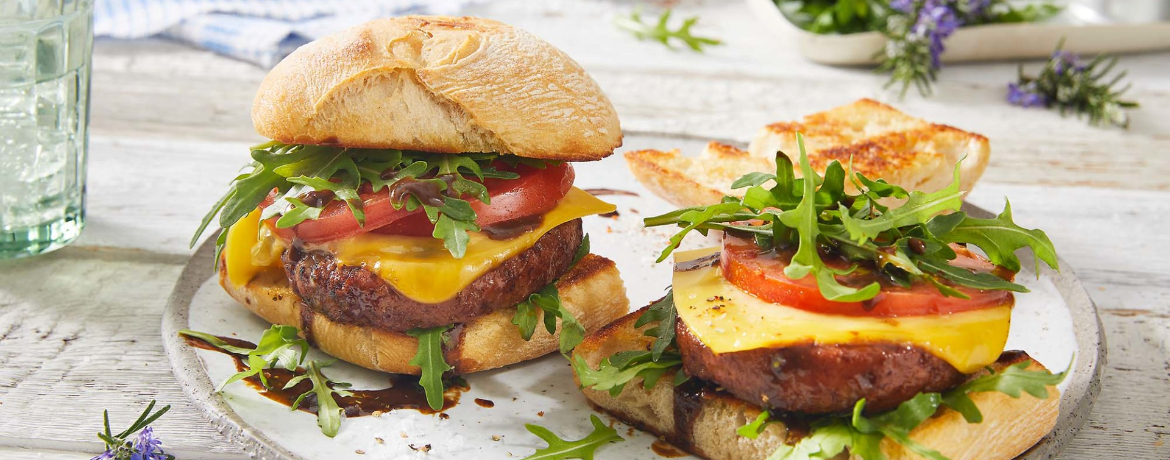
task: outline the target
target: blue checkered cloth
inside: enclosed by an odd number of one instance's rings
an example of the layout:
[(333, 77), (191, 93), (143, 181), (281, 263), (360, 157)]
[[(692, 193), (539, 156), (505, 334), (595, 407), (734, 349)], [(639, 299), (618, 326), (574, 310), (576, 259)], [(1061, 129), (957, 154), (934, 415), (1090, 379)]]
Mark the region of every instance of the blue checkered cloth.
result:
[(264, 67), (272, 67), (296, 48), (308, 42), (375, 18), (411, 14), (455, 14), (465, 6), (483, 0), (96, 0), (94, 7), (94, 28), (96, 36), (124, 39), (165, 36), (225, 55), (252, 62)]

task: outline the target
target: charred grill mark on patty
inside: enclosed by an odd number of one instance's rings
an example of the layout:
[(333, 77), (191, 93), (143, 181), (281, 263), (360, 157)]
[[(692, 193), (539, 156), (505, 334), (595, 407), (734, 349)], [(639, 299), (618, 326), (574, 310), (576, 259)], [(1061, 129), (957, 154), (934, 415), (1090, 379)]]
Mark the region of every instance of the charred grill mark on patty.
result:
[(313, 312), (337, 322), (398, 332), (414, 328), (431, 327), (461, 323), (497, 310), (514, 306), (532, 293), (552, 282), (567, 271), (583, 237), (581, 219), (575, 219), (552, 229), (529, 248), (479, 277), (450, 300), (434, 304), (418, 302), (405, 296), (375, 273), (362, 267), (339, 265), (334, 254), (321, 250), (307, 250), (295, 243), (282, 257), (286, 274), (294, 291)]
[(920, 392), (941, 392), (962, 383), (965, 376), (948, 363), (920, 348), (911, 345), (887, 343), (847, 344), (807, 344), (715, 354), (693, 335), (683, 321), (677, 321), (677, 340), (687, 374), (716, 384), (741, 399), (781, 413), (818, 414), (849, 413), (859, 399), (866, 398), (866, 413), (874, 413), (889, 410)]

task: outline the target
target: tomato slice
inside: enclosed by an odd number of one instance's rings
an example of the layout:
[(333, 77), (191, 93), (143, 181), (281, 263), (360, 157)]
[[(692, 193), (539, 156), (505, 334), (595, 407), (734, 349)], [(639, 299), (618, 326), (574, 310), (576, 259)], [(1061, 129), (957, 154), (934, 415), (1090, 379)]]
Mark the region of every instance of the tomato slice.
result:
[[(763, 300), (813, 312), (854, 316), (893, 317), (947, 314), (993, 307), (1011, 303), (1013, 299), (1010, 291), (987, 291), (959, 286), (954, 288), (971, 298), (965, 299), (944, 296), (934, 286), (924, 282), (915, 282), (909, 288), (893, 285), (868, 269), (860, 268), (849, 274), (837, 276), (837, 280), (845, 286), (862, 287), (876, 281), (882, 284), (880, 293), (872, 299), (860, 302), (839, 302), (828, 300), (821, 295), (812, 275), (794, 281), (783, 274), (795, 250), (762, 252), (752, 238), (725, 234), (721, 254), (721, 267), (723, 276), (736, 286)], [(992, 272), (996, 268), (993, 264), (961, 247), (955, 247), (959, 257), (951, 264), (974, 270)]]
[[(544, 214), (554, 208), (572, 186), (575, 176), (572, 166), (566, 163), (548, 165), (543, 169), (522, 165), (512, 168), (502, 164), (495, 165), (497, 169), (515, 172), (521, 176), (516, 179), (485, 179), (483, 183), (487, 189), (490, 197), (490, 205), (473, 198), (467, 198), (477, 215), (477, 222), (481, 227), (515, 219)], [(413, 236), (430, 236), (434, 228), (421, 208), (411, 211), (393, 208), (388, 193), (385, 189), (377, 193), (361, 193), (366, 221), (364, 226), (360, 225), (344, 202), (334, 201), (328, 203), (317, 219), (306, 221), (291, 228), (275, 229), (275, 217), (267, 222), (277, 235), (287, 240), (297, 237), (308, 243), (316, 243), (345, 238), (368, 232)], [(270, 195), (261, 206), (262, 209), (273, 201), (274, 195)]]

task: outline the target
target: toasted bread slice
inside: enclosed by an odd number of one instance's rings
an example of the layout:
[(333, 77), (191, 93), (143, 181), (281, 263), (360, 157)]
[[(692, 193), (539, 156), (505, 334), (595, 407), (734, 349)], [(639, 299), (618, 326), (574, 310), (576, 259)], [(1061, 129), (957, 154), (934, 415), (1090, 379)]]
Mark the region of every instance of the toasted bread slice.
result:
[[(262, 271), (244, 286), (235, 286), (228, 278), (221, 262), (220, 283), (233, 298), (250, 310), (271, 323), (297, 326), (320, 350), (348, 362), (370, 369), (393, 373), (418, 375), (419, 368), (409, 364), (418, 349), (417, 339), (406, 334), (335, 322), (324, 316), (313, 313), (292, 290), (282, 270)], [(490, 313), (463, 324), (450, 347), (445, 350), (446, 361), (453, 366), (455, 374), (464, 374), (486, 370), (532, 359), (559, 350), (559, 329), (552, 335), (539, 326), (529, 341), (522, 340), (515, 325), (510, 322), (516, 310), (508, 308)], [(589, 253), (556, 282), (563, 306), (590, 332), (625, 314), (629, 308), (623, 284), (613, 261)]]
[[(743, 192), (728, 189), (734, 179), (750, 172), (774, 172), (776, 151), (784, 152), (796, 163), (799, 156), (795, 133), (802, 132), (811, 165), (821, 173), (834, 160), (872, 179), (880, 178), (909, 190), (936, 191), (951, 183), (954, 164), (962, 160), (960, 189), (969, 191), (985, 170), (990, 153), (988, 140), (980, 135), (914, 118), (884, 104), (868, 99), (861, 99), (851, 104), (808, 116), (798, 122), (774, 123), (761, 129), (746, 152), (734, 147), (712, 142), (698, 158), (685, 157), (676, 151), (666, 152), (647, 150), (628, 152), (625, 157), (636, 178), (654, 193), (678, 206), (692, 206), (716, 203), (725, 195), (737, 195)], [(846, 181), (846, 190), (857, 192), (850, 180)]]
[[(758, 460), (766, 458), (786, 442), (797, 442), (802, 434), (794, 430), (790, 432), (783, 423), (769, 423), (758, 438), (750, 439), (737, 435), (736, 429), (754, 420), (761, 412), (760, 408), (725, 393), (703, 394), (696, 407), (681, 412), (694, 414), (691, 420), (676, 420), (676, 398), (671, 376), (662, 377), (650, 390), (644, 389), (640, 378), (629, 382), (615, 399), (607, 392), (587, 388), (582, 390), (592, 405), (626, 422), (650, 432), (694, 454), (713, 460)], [(980, 424), (968, 424), (960, 414), (945, 407), (910, 433), (911, 439), (935, 449), (952, 460), (1005, 460), (1014, 458), (1035, 444), (1054, 427), (1059, 410), (1059, 391), (1049, 386), (1049, 397), (1043, 400), (1024, 394), (1018, 399), (997, 392), (975, 393), (970, 396), (985, 417)], [(595, 369), (601, 360), (619, 351), (648, 349), (653, 339), (642, 334), (644, 330), (633, 326), (646, 307), (620, 319), (589, 336), (574, 351), (574, 358), (581, 357)], [(882, 452), (892, 460), (922, 458), (886, 438), (881, 445)], [(998, 370), (1031, 358), (1022, 352), (1006, 352), (992, 367)], [(1034, 361), (1029, 369), (1044, 369)], [(854, 458), (843, 455), (838, 458)]]

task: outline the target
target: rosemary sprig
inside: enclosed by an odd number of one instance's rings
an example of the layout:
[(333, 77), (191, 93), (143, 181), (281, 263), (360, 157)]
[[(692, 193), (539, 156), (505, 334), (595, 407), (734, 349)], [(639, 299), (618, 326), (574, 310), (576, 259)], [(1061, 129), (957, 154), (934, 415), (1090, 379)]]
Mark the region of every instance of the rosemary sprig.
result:
[(1008, 85), (1008, 103), (1024, 107), (1039, 106), (1058, 109), (1062, 115), (1073, 113), (1079, 116), (1087, 116), (1090, 124), (1094, 126), (1107, 126), (1111, 125), (1127, 128), (1130, 121), (1125, 109), (1139, 107), (1138, 102), (1122, 99), (1122, 94), (1130, 88), (1128, 84), (1120, 85), (1127, 72), (1121, 71), (1111, 75), (1119, 58), (1102, 54), (1085, 63), (1078, 55), (1063, 51), (1063, 39), (1039, 74), (1035, 76), (1026, 75), (1021, 64), (1017, 81)]
[[(153, 432), (149, 425), (166, 413), (171, 406), (164, 406), (156, 412), (152, 412), (157, 402), (152, 400), (138, 418), (126, 429), (116, 434), (111, 431), (108, 410), (103, 412), (103, 431), (96, 434), (105, 444), (106, 450), (92, 460), (174, 460), (174, 456), (165, 453), (161, 448), (161, 441), (154, 437)], [(139, 432), (138, 437), (132, 441), (128, 438)]]
[(699, 18), (696, 16), (685, 19), (677, 29), (671, 30), (668, 23), (672, 13), (671, 9), (665, 10), (659, 17), (656, 23), (650, 24), (643, 22), (640, 8), (632, 11), (629, 16), (615, 18), (615, 24), (619, 29), (630, 33), (640, 40), (652, 39), (672, 49), (671, 39), (682, 41), (687, 47), (696, 52), (703, 52), (703, 46), (713, 46), (723, 44), (719, 39), (696, 36), (692, 34), (691, 29), (697, 22)]

